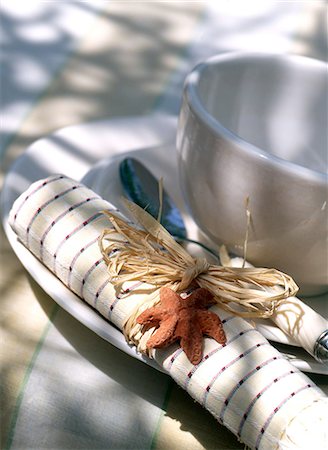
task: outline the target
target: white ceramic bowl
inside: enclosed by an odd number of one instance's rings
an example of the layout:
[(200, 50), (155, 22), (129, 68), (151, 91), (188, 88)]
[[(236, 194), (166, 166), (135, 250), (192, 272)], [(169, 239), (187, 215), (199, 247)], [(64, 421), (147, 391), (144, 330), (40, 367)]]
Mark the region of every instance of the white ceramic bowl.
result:
[(178, 127), (177, 142), (182, 189), (191, 214), (203, 232), (218, 244), (224, 244), (233, 252), (242, 255), (246, 229), (246, 198), (249, 197), (249, 208), (251, 215), (247, 253), (248, 260), (258, 266), (277, 268), (293, 276), (304, 295), (322, 293), (328, 289), (328, 253), (327, 98), (327, 65), (322, 62), (298, 56), (238, 53), (215, 56), (197, 66), (186, 79)]

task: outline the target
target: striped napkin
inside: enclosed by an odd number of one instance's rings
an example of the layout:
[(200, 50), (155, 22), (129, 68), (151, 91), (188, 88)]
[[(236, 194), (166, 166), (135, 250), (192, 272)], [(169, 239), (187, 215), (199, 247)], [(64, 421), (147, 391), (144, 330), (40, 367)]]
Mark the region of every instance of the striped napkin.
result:
[[(154, 351), (154, 358), (172, 377), (181, 386), (198, 402), (248, 446), (255, 449), (307, 449), (311, 446), (316, 449), (327, 448), (327, 397), (311, 380), (293, 366), (257, 331), (247, 322), (214, 306), (212, 310), (220, 315), (227, 338), (227, 344), (223, 346), (211, 339), (205, 337), (202, 362), (193, 366), (179, 346), (173, 345), (168, 348)], [(106, 264), (103, 260), (98, 245), (98, 239), (103, 229), (109, 227), (108, 221), (101, 211), (108, 210), (121, 214), (113, 206), (82, 184), (64, 176), (56, 174), (34, 183), (17, 199), (12, 208), (9, 220), (11, 226), (24, 245), (70, 289), (120, 329), (137, 305), (142, 302), (152, 287), (140, 282), (131, 282), (124, 285), (119, 294), (109, 280)]]

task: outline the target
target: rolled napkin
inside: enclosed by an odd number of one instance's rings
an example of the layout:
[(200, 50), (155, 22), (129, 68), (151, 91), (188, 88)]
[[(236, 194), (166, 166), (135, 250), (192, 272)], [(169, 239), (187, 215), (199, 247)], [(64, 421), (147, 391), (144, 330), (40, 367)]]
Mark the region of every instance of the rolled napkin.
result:
[[(153, 350), (153, 357), (172, 377), (184, 389), (250, 448), (261, 449), (323, 449), (328, 447), (327, 436), (327, 397), (311, 380), (289, 363), (287, 359), (271, 346), (268, 341), (245, 320), (214, 305), (211, 310), (220, 316), (226, 336), (227, 342), (223, 345), (210, 338), (204, 338), (202, 359), (198, 365), (191, 364), (182, 349), (175, 343), (166, 348)], [(9, 220), (11, 226), (24, 245), (58, 277), (65, 285), (121, 330), (138, 307), (154, 294), (156, 287), (139, 281), (125, 282), (119, 293), (110, 280), (106, 264), (99, 248), (98, 239), (109, 225), (103, 210), (119, 212), (109, 203), (80, 183), (61, 175), (54, 175), (46, 179), (35, 182), (17, 199), (12, 208)]]

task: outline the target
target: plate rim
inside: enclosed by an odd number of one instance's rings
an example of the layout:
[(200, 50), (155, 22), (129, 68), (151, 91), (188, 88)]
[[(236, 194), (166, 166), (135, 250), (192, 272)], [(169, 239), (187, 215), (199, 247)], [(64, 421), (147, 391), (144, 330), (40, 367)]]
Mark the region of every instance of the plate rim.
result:
[[(34, 152), (38, 153), (40, 144), (41, 145), (55, 134), (62, 133), (73, 132), (79, 128), (92, 127), (94, 125), (115, 125), (116, 120), (112, 118), (108, 118), (64, 127), (42, 138), (37, 140), (27, 147), (24, 153), (17, 158), (14, 163), (8, 171), (5, 177), (1, 194), (1, 213), (4, 230), (12, 249), (27, 271), (37, 283), (56, 303), (77, 320), (114, 346), (129, 355), (143, 362), (164, 373), (168, 373), (155, 360), (139, 353), (135, 347), (129, 345), (126, 341), (121, 331), (103, 317), (82, 299), (72, 292), (19, 241), (17, 236), (8, 224), (8, 207), (5, 202), (6, 193), (8, 190), (7, 182), (10, 176), (23, 164), (25, 159), (29, 159)], [(306, 361), (296, 357), (297, 366), (301, 371), (323, 374), (328, 374), (328, 369), (313, 360)], [(57, 290), (53, 291), (41, 281), (41, 274), (46, 273), (51, 278), (53, 283), (57, 286)], [(119, 152), (115, 151), (106, 158), (100, 159), (93, 165), (90, 165), (89, 169), (85, 173), (78, 181), (82, 182), (92, 169), (103, 160), (108, 159)], [(102, 325), (98, 327), (90, 324), (90, 320), (87, 320), (80, 310), (87, 311), (96, 322)], [(73, 307), (61, 298), (62, 293), (77, 305), (79, 305), (78, 312), (73, 311)], [(162, 144), (141, 146), (140, 149), (160, 148), (168, 144), (163, 142)], [(29, 264), (32, 260), (38, 270), (32, 270)], [(125, 121), (135, 119), (131, 117), (122, 119)], [(154, 115), (143, 118), (150, 120)], [(165, 122), (165, 117), (174, 117), (166, 115), (162, 117)], [(58, 296), (55, 292), (59, 292)]]

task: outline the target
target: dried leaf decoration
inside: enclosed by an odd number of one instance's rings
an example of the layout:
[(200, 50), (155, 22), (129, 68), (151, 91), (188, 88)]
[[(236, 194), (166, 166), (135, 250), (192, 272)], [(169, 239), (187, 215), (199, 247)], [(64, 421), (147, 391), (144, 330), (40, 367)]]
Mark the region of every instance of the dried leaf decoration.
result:
[(169, 288), (163, 286), (160, 290), (160, 303), (146, 310), (137, 317), (137, 322), (147, 327), (156, 327), (156, 331), (152, 335), (146, 344), (148, 348), (161, 348), (165, 347), (179, 340), (181, 346), (189, 360), (193, 364), (199, 364), (202, 357), (202, 350), (203, 334), (213, 338), (218, 342), (222, 344), (226, 344), (226, 338), (219, 315), (207, 310), (208, 307), (216, 303), (212, 295), (208, 290), (201, 288), (195, 289), (191, 294), (184, 298)]
[[(108, 211), (103, 212), (108, 218), (111, 223), (112, 227), (104, 230), (99, 239), (100, 250), (107, 265), (111, 281), (115, 285), (119, 286), (128, 281), (138, 280), (153, 285), (157, 290), (150, 300), (145, 300), (146, 304), (142, 306), (142, 310), (154, 306), (159, 300), (159, 288), (166, 286), (178, 292), (183, 292), (193, 281), (198, 287), (206, 289), (211, 293), (219, 306), (223, 309), (245, 318), (268, 318), (273, 314), (277, 305), (289, 297), (294, 296), (299, 289), (293, 279), (288, 275), (275, 269), (265, 268), (244, 268), (228, 267), (209, 264), (205, 258), (194, 258), (181, 246), (174, 239), (160, 223), (136, 204), (126, 200), (125, 203), (132, 214), (135, 222), (141, 225), (142, 229), (138, 228), (121, 217)], [(146, 343), (152, 332), (140, 333), (141, 325), (135, 322), (141, 311), (138, 307), (125, 324), (125, 334), (128, 341), (137, 345), (138, 349), (143, 352), (147, 351)]]

